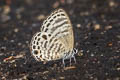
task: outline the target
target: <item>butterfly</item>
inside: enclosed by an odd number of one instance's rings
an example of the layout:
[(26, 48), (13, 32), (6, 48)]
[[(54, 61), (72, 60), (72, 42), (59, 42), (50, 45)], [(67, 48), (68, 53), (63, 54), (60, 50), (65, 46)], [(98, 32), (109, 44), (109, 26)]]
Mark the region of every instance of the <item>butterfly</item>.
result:
[(65, 64), (64, 60), (66, 59), (70, 59), (70, 64), (71, 62), (71, 58), (74, 58), (75, 63), (76, 61), (75, 56), (73, 56), (77, 53), (77, 49), (74, 48), (74, 37), (72, 25), (68, 16), (66, 12), (62, 9), (58, 9), (56, 10), (49, 15), (46, 19), (47, 20), (44, 20), (42, 25), (41, 28), (40, 32), (35, 33), (32, 38), (30, 45), (31, 54), (32, 54), (34, 58), (38, 61), (50, 61), (62, 59), (63, 64), (65, 65)]

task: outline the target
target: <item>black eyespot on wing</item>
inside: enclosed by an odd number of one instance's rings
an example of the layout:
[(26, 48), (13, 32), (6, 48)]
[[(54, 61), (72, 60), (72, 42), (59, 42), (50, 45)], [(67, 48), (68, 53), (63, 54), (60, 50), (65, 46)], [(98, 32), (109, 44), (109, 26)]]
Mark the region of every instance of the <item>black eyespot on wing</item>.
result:
[(49, 22), (47, 25), (47, 28), (50, 24)]
[(40, 49), (40, 46), (38, 46), (38, 49)]
[(46, 24), (47, 20), (43, 23)]
[(44, 27), (43, 25), (41, 28), (41, 32), (44, 28)]
[(35, 49), (34, 54), (37, 55), (38, 53), (37, 49), (36, 51)]
[(48, 34), (49, 38), (51, 35), (52, 34)]
[(52, 17), (55, 18), (56, 18), (56, 16)]
[(38, 38), (38, 41), (40, 41), (40, 38)]
[(37, 48), (35, 47), (37, 46), (33, 45), (33, 49)]
[(44, 48), (48, 47), (47, 46), (48, 41), (45, 41)]
[(58, 40), (56, 39), (53, 41), (56, 42)]
[(35, 37), (35, 41), (37, 38), (38, 37)]
[(40, 36), (40, 32), (39, 34), (36, 36)]
[(39, 42), (37, 42), (37, 45), (39, 45)]
[(35, 44), (35, 40), (33, 43)]
[(54, 20), (52, 19), (49, 21), (52, 22)]
[(47, 36), (46, 35), (42, 35), (42, 39), (43, 37), (46, 41), (47, 40)]
[(46, 28), (45, 32), (47, 32), (48, 29)]
[(60, 14), (63, 16), (65, 16), (65, 14)]
[(49, 15), (48, 19), (52, 18), (50, 17)]
[(56, 16), (61, 16), (59, 14)]
[(40, 42), (41, 46), (43, 43), (44, 42)]

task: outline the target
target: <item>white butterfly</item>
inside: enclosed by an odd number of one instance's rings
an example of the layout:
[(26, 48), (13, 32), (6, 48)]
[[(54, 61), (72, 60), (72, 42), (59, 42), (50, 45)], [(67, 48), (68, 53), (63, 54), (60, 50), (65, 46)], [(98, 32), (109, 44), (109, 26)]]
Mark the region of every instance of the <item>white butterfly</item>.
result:
[(30, 46), (31, 53), (37, 61), (50, 61), (55, 60), (62, 59), (64, 65), (65, 65), (64, 60), (66, 59), (70, 59), (70, 63), (71, 63), (71, 59), (73, 56), (75, 63), (76, 61), (76, 60), (74, 56), (77, 52), (77, 50), (72, 48), (74, 48), (74, 38), (72, 26), (69, 18), (65, 11), (63, 9), (59, 9), (57, 10), (56, 10), (52, 13), (48, 17), (43, 23), (41, 29), (41, 31), (36, 33), (33, 37), (31, 41)]

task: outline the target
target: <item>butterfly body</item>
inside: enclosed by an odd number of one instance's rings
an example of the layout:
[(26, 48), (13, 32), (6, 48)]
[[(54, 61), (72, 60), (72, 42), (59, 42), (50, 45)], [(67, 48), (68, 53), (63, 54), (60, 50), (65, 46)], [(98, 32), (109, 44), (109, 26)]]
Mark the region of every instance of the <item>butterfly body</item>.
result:
[(67, 59), (73, 57), (74, 57), (75, 52), (73, 52), (74, 42), (74, 38), (72, 26), (68, 16), (67, 16), (66, 12), (62, 9), (59, 9), (50, 14), (47, 19), (43, 22), (40, 32), (35, 33), (31, 41), (30, 47), (31, 51), (32, 54), (37, 61), (49, 61), (61, 59)]

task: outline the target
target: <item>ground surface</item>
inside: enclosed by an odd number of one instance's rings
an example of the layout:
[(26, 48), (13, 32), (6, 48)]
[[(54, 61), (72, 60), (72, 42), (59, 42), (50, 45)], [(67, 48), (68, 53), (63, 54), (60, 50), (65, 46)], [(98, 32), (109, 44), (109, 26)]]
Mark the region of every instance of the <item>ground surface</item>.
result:
[[(11, 80), (15, 79), (36, 80), (91, 80), (120, 80), (120, 1), (118, 0), (0, 0), (0, 80)], [(46, 64), (44, 64), (40, 62), (36, 62), (33, 57), (31, 57), (29, 46), (30, 41), (34, 33), (35, 33), (39, 30), (41, 25), (43, 21), (52, 11), (56, 9), (57, 8), (61, 8), (65, 9), (69, 16), (73, 25), (74, 32), (75, 36), (75, 46), (79, 51), (79, 52), (76, 56), (77, 63), (72, 62), (72, 66), (70, 68), (69, 65), (69, 60), (66, 60), (66, 69), (62, 68), (61, 65), (61, 59), (60, 61), (50, 62)]]

